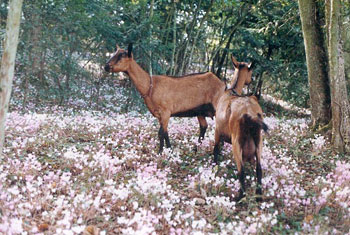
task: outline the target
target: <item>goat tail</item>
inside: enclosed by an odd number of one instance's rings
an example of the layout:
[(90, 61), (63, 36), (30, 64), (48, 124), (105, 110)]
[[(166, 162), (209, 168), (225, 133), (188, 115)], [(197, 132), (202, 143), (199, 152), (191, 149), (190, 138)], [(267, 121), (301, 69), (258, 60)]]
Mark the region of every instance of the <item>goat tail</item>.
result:
[(262, 128), (266, 134), (267, 133), (268, 133), (269, 128), (266, 123), (262, 122)]
[(268, 128), (267, 124), (264, 123), (261, 115), (256, 116), (258, 117), (253, 117), (247, 114), (244, 114), (241, 119), (240, 122), (240, 128), (242, 133), (248, 134), (253, 137), (256, 137), (258, 140), (260, 137), (260, 131), (263, 130), (267, 133), (269, 128)]

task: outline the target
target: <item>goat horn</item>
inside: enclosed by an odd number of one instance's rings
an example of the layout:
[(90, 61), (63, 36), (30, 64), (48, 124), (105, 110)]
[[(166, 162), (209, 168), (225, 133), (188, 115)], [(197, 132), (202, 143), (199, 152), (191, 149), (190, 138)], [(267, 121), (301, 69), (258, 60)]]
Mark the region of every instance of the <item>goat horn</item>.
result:
[(131, 43), (129, 43), (128, 48), (128, 57), (130, 58), (132, 55), (133, 44)]

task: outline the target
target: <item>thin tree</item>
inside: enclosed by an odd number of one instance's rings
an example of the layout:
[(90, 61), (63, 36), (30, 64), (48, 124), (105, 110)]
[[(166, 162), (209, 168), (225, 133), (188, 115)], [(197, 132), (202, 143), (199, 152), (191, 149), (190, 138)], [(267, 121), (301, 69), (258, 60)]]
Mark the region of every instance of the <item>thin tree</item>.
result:
[(149, 59), (150, 57), (149, 64), (149, 73), (151, 77), (153, 75), (152, 66), (152, 49), (153, 49), (151, 45), (152, 41), (152, 37), (153, 23), (153, 18), (154, 4), (154, 0), (151, 0), (150, 8), (149, 21), (150, 19), (149, 32)]
[[(321, 12), (321, 7), (317, 4), (317, 0), (299, 0), (299, 6), (305, 45), (308, 73), (311, 109), (312, 117), (314, 127), (321, 126), (329, 123), (332, 129), (332, 143), (334, 148), (340, 152), (350, 152), (350, 106), (348, 98), (345, 75), (343, 40), (342, 29), (343, 25), (342, 14), (341, 15), (342, 4), (340, 0), (327, 0), (325, 6), (325, 13)], [(326, 31), (323, 35), (321, 28), (324, 21)], [(319, 15), (324, 15), (326, 19), (321, 19)]]
[(0, 75), (0, 156), (2, 153), (4, 141), (4, 134), (6, 117), (8, 110), (9, 101), (11, 93), (12, 88), (12, 84), (14, 73), (15, 59), (17, 48), (20, 23), (21, 13), (23, 0), (11, 0), (9, 3), (9, 7), (7, 19), (5, 40), (3, 53), (1, 62)]
[(185, 73), (187, 68), (189, 67), (187, 66), (192, 64), (192, 62), (193, 52), (195, 47), (197, 43), (197, 41), (204, 25), (205, 20), (206, 21), (209, 14), (213, 6), (214, 1), (212, 0), (211, 1), (209, 7), (202, 19), (201, 19), (199, 27), (193, 40), (193, 41), (190, 53), (189, 59), (187, 65), (184, 70), (183, 73)]
[(302, 25), (302, 29), (304, 38), (308, 75), (310, 99), (312, 122), (314, 128), (328, 124), (330, 120), (330, 104), (329, 89), (327, 69), (327, 62), (326, 49), (324, 46), (323, 36), (321, 30), (321, 26), (319, 23), (319, 15), (316, 0), (298, 0), (299, 8)]
[(175, 65), (175, 60), (176, 42), (176, 22), (177, 18), (176, 14), (176, 3), (179, 1), (177, 0), (173, 0), (173, 24), (172, 29), (173, 33), (172, 48), (171, 66), (170, 67), (170, 75), (174, 75), (176, 70)]
[(344, 56), (342, 36), (342, 17), (341, 10), (342, 8), (340, 0), (331, 0), (327, 2), (326, 11), (326, 16), (329, 17), (328, 24), (329, 24), (328, 31), (328, 38), (329, 66), (330, 70), (329, 72), (331, 92), (332, 122), (332, 141), (334, 148), (341, 152), (350, 152), (350, 106), (348, 98), (345, 76)]
[(182, 57), (181, 64), (178, 71), (179, 74), (184, 74), (185, 72), (185, 65), (188, 61), (187, 62), (188, 53), (188, 49), (190, 41), (191, 39), (192, 41), (192, 36), (194, 32), (194, 29), (197, 23), (197, 21), (198, 15), (201, 9), (201, 5), (202, 1), (200, 0), (199, 1), (197, 4), (196, 10), (195, 10), (193, 18), (191, 25), (191, 27), (187, 33), (185, 45), (183, 51), (183, 55), (182, 53), (178, 55)]

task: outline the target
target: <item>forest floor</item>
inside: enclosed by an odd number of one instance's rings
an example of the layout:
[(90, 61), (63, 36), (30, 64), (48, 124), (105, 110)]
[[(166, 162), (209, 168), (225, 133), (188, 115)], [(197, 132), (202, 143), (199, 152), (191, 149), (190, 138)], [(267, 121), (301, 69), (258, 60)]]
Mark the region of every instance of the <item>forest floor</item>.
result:
[(173, 148), (158, 154), (158, 123), (154, 117), (133, 112), (124, 114), (54, 109), (22, 113), (13, 110), (9, 113), (6, 129), (5, 155), (0, 160), (0, 233), (11, 234), (196, 234), (218, 233), (223, 234), (287, 234), (291, 233), (308, 234), (339, 234), (350, 233), (350, 157), (338, 155), (330, 150), (327, 137), (319, 134), (311, 134), (308, 115), (294, 109), (290, 109), (265, 101), (263, 106), (266, 114), (265, 121), (270, 129), (268, 134), (264, 134), (264, 144), (262, 158), (263, 180), (263, 202), (257, 203), (255, 199), (255, 170), (248, 168), (247, 179), (247, 197), (238, 203), (229, 200), (238, 192), (239, 184), (236, 174), (236, 166), (232, 160), (231, 145), (224, 144), (221, 163), (217, 166), (213, 162), (214, 121), (210, 120), (205, 140), (199, 146), (197, 142), (199, 127), (196, 118), (172, 118), (169, 125), (169, 134)]

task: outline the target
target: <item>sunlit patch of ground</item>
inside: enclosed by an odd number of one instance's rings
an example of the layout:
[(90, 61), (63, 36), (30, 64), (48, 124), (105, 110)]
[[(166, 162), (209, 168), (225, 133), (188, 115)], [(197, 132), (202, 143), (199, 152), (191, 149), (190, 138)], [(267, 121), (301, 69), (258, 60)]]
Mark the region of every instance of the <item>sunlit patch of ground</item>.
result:
[(210, 127), (202, 144), (197, 144), (199, 128), (196, 119), (171, 119), (169, 130), (173, 150), (166, 149), (162, 155), (158, 155), (158, 122), (149, 115), (142, 116), (136, 113), (107, 115), (99, 112), (89, 112), (71, 113), (57, 110), (51, 114), (22, 114), (15, 112), (10, 113), (7, 121), (5, 154), (0, 161), (0, 233), (11, 234), (34, 234), (42, 232), (48, 234), (79, 234), (83, 231), (98, 231), (102, 234), (205, 234), (210, 233), (233, 234), (282, 233), (298, 232), (303, 233), (348, 233), (350, 226), (350, 159), (335, 155), (329, 150), (327, 140), (322, 136), (308, 134), (308, 118), (278, 118), (271, 116), (264, 119), (270, 128), (269, 135), (264, 134), (264, 146), (262, 159), (263, 177), (263, 203), (257, 203), (255, 199), (255, 172), (252, 166), (247, 175), (247, 197), (238, 203), (229, 200), (239, 189), (230, 145), (225, 145), (222, 152), (223, 158), (219, 166), (215, 166), (212, 155), (214, 132), (214, 121), (209, 122)]

